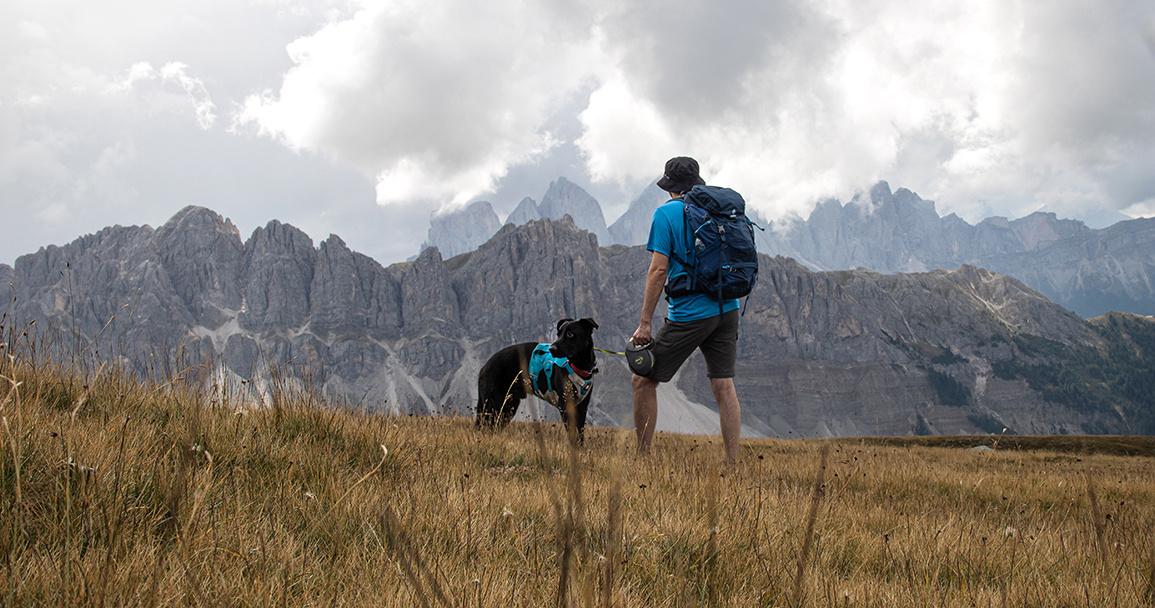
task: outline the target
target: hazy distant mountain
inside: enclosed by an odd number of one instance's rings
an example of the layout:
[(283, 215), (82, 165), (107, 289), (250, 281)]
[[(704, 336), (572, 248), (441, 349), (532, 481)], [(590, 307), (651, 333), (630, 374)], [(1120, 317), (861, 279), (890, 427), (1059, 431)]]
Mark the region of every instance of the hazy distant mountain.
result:
[[(75, 345), (113, 360), (134, 362), (143, 373), (204, 361), (214, 382), (257, 397), (276, 365), (277, 374), (310, 378), (326, 392), (399, 413), (469, 412), (475, 401), (476, 374), (490, 353), (516, 341), (552, 339), (557, 318), (590, 316), (599, 321), (598, 344), (616, 348), (635, 328), (649, 256), (642, 247), (598, 247), (597, 238), (568, 221), (536, 220), (519, 227), (507, 225), (474, 252), (443, 261), (436, 246), (424, 250), (415, 261), (385, 268), (331, 236), (317, 246), (300, 230), (273, 220), (243, 241), (233, 224), (208, 209), (189, 207), (160, 228), (118, 226), (19, 258), (14, 269), (0, 265), (0, 276), (14, 283), (16, 302), (3, 322), (23, 326), (34, 319), (40, 332), (58, 332), (54, 347), (62, 355)], [(985, 432), (1072, 433), (1149, 433), (1155, 431), (1155, 321), (1117, 314), (1087, 322), (1010, 277), (967, 265), (951, 271), (888, 275), (867, 270), (812, 272), (788, 258), (761, 256), (761, 278), (743, 316), (737, 384), (747, 433), (788, 436)], [(700, 356), (694, 355), (676, 380), (660, 389), (659, 429), (715, 431), (717, 418)], [(621, 358), (602, 354), (591, 419), (595, 424), (628, 425), (631, 419), (630, 376)]]
[(608, 229), (614, 243), (622, 244), (628, 246), (647, 244), (653, 212), (662, 204), (669, 200), (669, 195), (656, 186), (656, 181), (644, 189), (630, 204), (628, 208)]
[(760, 252), (791, 257), (817, 271), (864, 267), (886, 273), (924, 271), (970, 264), (1014, 276), (1058, 303), (1088, 317), (1115, 310), (1147, 315), (1155, 314), (1155, 219), (1131, 220), (1097, 231), (1076, 220), (1059, 220), (1055, 214), (1039, 212), (1013, 221), (993, 216), (973, 226), (954, 214), (940, 218), (932, 201), (926, 201), (904, 188), (892, 193), (887, 182), (881, 182), (869, 191), (844, 204), (832, 199), (817, 205), (807, 221), (771, 223), (766, 232), (757, 233)]
[(600, 243), (604, 245), (612, 244), (610, 234), (607, 229), (601, 207), (597, 200), (579, 186), (562, 177), (551, 183), (540, 204), (528, 197), (524, 198), (507, 218), (505, 223), (517, 226), (533, 220), (545, 218), (557, 220), (569, 215), (578, 227), (590, 231), (598, 237)]
[(510, 213), (505, 222), (506, 224), (521, 225), (530, 221), (538, 219), (542, 217), (538, 210), (536, 201), (530, 197), (526, 197), (521, 200), (516, 208)]
[(597, 200), (583, 189), (563, 177), (559, 177), (556, 181), (552, 182), (538, 207), (540, 217), (558, 220), (569, 214), (576, 226), (594, 234), (599, 238), (599, 243), (607, 245), (611, 244), (610, 237), (601, 207)]
[[(507, 218), (505, 224), (520, 225), (542, 218), (557, 219), (569, 215), (577, 226), (596, 234), (601, 244), (612, 244), (612, 238), (606, 226), (600, 203), (584, 190), (563, 177), (551, 183), (540, 204), (530, 197), (525, 197)], [(488, 202), (478, 201), (463, 208), (432, 216), (428, 239), (422, 248), (437, 247), (446, 258), (472, 251), (495, 234), (502, 225)]]
[(479, 201), (457, 210), (431, 216), (431, 226), (428, 232), (428, 239), (422, 248), (437, 247), (445, 256), (450, 257), (471, 251), (489, 239), (500, 228), (501, 224), (490, 203), (486, 201)]

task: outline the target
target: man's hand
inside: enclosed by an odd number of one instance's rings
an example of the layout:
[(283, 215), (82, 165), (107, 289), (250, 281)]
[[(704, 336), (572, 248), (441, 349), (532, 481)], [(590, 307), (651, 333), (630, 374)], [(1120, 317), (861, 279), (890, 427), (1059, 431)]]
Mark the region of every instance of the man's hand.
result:
[(631, 339), (634, 344), (639, 346), (643, 346), (650, 343), (652, 340), (652, 324), (649, 322), (642, 322), (634, 333)]

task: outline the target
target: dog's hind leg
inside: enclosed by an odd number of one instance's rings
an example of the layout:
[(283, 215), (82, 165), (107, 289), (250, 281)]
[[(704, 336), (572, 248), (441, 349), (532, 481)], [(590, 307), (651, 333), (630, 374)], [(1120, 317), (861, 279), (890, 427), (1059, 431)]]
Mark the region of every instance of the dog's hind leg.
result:
[(484, 426), (487, 427), (492, 425), (492, 411), (489, 384), (483, 377), (478, 380), (478, 398), (475, 410), (475, 427), (480, 428)]
[(484, 378), (479, 381), (479, 397), (475, 427), (502, 428), (507, 426), (516, 414), (522, 399), (526, 397), (519, 374), (511, 383), (495, 382), (488, 378)]
[(490, 379), (483, 376), (478, 382), (478, 400), (476, 412), (475, 426), (479, 427), (492, 428), (498, 425), (501, 417), (501, 412), (507, 395), (503, 387), (498, 387)]

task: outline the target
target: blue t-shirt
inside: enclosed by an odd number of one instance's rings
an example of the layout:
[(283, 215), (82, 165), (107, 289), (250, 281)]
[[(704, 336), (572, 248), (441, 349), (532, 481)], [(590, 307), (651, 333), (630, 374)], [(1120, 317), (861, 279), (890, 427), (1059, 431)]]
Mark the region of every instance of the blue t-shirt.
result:
[[(669, 258), (667, 279), (688, 272), (674, 257), (672, 253), (677, 252), (683, 259), (688, 259), (688, 247), (685, 225), (683, 200), (673, 199), (658, 207), (654, 212), (648, 242), (646, 247), (648, 251), (660, 253)], [(678, 322), (694, 321), (719, 315), (719, 305), (717, 300), (707, 294), (691, 294), (683, 296), (668, 298), (668, 320)], [(739, 299), (731, 299), (723, 302), (722, 312), (728, 312), (739, 307)]]

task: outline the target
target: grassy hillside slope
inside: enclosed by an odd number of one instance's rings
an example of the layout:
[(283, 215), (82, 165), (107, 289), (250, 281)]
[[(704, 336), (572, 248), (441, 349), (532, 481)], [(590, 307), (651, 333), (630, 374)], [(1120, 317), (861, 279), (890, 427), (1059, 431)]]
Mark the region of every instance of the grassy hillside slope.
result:
[(49, 363), (5, 357), (0, 364), (0, 550), (4, 571), (0, 593), (8, 606), (535, 606), (1063, 606), (1150, 605), (1155, 572), (1155, 467), (1150, 456), (1075, 453), (884, 445), (865, 441), (745, 441), (737, 465), (723, 467), (717, 438), (661, 435), (650, 457), (632, 455), (632, 432), (591, 427), (584, 450), (570, 451), (558, 427), (517, 425), (497, 434), (478, 433), (466, 419), (371, 416), (325, 403), (305, 390), (274, 381), (270, 402), (257, 409), (238, 396), (194, 389), (212, 383), (192, 370), (170, 382), (140, 383), (103, 367), (82, 375)]

